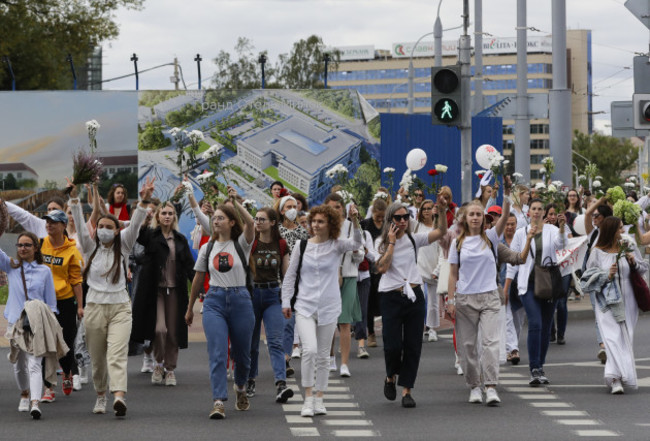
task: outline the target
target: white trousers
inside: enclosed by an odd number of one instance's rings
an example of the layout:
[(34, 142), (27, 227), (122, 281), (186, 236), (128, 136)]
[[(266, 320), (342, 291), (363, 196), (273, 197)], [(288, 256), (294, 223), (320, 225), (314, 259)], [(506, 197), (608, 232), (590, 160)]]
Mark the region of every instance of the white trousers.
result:
[(324, 325), (319, 325), (315, 315), (307, 317), (296, 312), (296, 330), (302, 344), (301, 367), (301, 381), (303, 387), (314, 387), (316, 391), (327, 391), (329, 371), (329, 355), (333, 337), (336, 329), (336, 322)]
[(24, 351), (20, 350), (15, 364), (14, 365), (14, 372), (17, 385), (21, 391), (28, 390), (30, 391), (30, 397), (31, 401), (40, 401), (42, 394), (43, 382), (41, 361), (42, 363), (42, 357), (37, 357)]
[(519, 350), (519, 337), (525, 321), (525, 308), (521, 307), (516, 311), (512, 311), (511, 303), (506, 304), (506, 352), (510, 353), (514, 350)]
[(427, 305), (426, 326), (432, 329), (438, 328), (440, 325), (440, 312), (439, 308), (440, 302), (440, 297), (437, 293), (438, 280), (436, 279), (431, 283), (426, 282), (427, 298)]

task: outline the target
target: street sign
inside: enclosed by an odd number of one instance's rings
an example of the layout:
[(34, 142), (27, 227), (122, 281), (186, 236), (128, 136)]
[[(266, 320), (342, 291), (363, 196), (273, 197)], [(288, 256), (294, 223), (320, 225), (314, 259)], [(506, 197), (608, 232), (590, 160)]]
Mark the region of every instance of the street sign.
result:
[(627, 9), (641, 21), (646, 27), (650, 29), (650, 0), (627, 0), (624, 5)]
[(636, 56), (633, 63), (634, 75), (634, 94), (645, 94), (650, 93), (650, 59), (646, 56)]

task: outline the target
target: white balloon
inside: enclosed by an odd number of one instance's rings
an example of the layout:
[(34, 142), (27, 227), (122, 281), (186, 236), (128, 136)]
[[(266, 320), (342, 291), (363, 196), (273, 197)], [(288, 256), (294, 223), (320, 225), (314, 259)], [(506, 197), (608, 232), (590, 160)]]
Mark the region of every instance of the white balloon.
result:
[(406, 157), (406, 164), (408, 168), (414, 171), (420, 170), (425, 166), (427, 161), (427, 157), (426, 153), (421, 149), (417, 148), (411, 150)]
[(582, 214), (576, 217), (573, 224), (573, 230), (580, 235), (585, 235), (587, 234), (585, 224), (585, 216)]
[(484, 169), (490, 169), (491, 165), (491, 159), (495, 156), (500, 154), (497, 149), (491, 145), (487, 144), (484, 144), (477, 148), (475, 155), (475, 158), (479, 166)]

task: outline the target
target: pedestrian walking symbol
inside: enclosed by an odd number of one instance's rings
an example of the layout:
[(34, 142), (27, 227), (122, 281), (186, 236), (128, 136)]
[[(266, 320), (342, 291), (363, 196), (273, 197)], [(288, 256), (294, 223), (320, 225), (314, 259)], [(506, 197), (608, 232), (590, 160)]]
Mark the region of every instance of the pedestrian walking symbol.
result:
[(457, 103), (452, 99), (446, 98), (442, 98), (436, 102), (433, 109), (433, 113), (437, 121), (444, 123), (451, 123), (459, 118), (459, 109)]
[(446, 118), (453, 119), (451, 112), (452, 109), (451, 106), (447, 100), (445, 100), (445, 104), (444, 104), (440, 118), (442, 120)]

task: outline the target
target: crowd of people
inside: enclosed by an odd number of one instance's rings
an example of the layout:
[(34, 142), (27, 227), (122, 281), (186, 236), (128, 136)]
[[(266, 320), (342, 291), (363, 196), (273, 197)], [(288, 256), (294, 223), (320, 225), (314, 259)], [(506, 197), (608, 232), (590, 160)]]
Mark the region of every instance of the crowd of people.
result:
[[(196, 224), (189, 241), (178, 229), (179, 203), (154, 198), (155, 180), (145, 179), (136, 202), (129, 205), (126, 189), (118, 184), (112, 187), (105, 204), (96, 186), (87, 186), (87, 203), (79, 199), (80, 188), (68, 180), (69, 201), (56, 197), (47, 203), (47, 214), (41, 219), (9, 201), (2, 201), (9, 215), (26, 230), (18, 234), (15, 252), (0, 249), (0, 269), (8, 278), (9, 294), (5, 310), (15, 376), (20, 393), (19, 410), (39, 419), (43, 412), (41, 404), (56, 400), (57, 369), (61, 375), (64, 396), (92, 380), (97, 397), (91, 412), (106, 414), (110, 392), (115, 416), (127, 415), (127, 366), (129, 353), (143, 353), (141, 372), (151, 374), (151, 384), (176, 387), (179, 350), (188, 347), (188, 327), (194, 325), (196, 301), (201, 302), (201, 318), (207, 344), (212, 402), (209, 419), (225, 419), (229, 375), (234, 381), (235, 410), (246, 411), (257, 391), (262, 325), (266, 336), (276, 402), (285, 404), (296, 392), (287, 386), (287, 378), (296, 374), (290, 362), (298, 358), (304, 397), (301, 416), (327, 415), (324, 397), (331, 373), (351, 377), (349, 358), (370, 359), (368, 348), (378, 346), (375, 318), (381, 317), (385, 371), (382, 389), (387, 400), (397, 400), (397, 386), (401, 386), (401, 406), (415, 408), (414, 393), (423, 341), (436, 342), (442, 318), (453, 322), (454, 366), (469, 388), (469, 403), (500, 404), (498, 391), (500, 363), (518, 364), (527, 358), (532, 387), (551, 383), (545, 367), (550, 342), (567, 343), (567, 299), (571, 290), (590, 297), (595, 313), (597, 356), (604, 364), (604, 381), (614, 395), (638, 386), (632, 344), (639, 312), (631, 277), (649, 270), (636, 244), (650, 242), (650, 236), (627, 237), (622, 220), (615, 217), (606, 197), (584, 201), (580, 190), (568, 190), (564, 207), (538, 199), (533, 189), (504, 177), (502, 205), (496, 205), (500, 187), (483, 179), (475, 200), (456, 205), (449, 186), (428, 197), (423, 189), (400, 189), (394, 202), (390, 190), (380, 187), (369, 207), (360, 207), (335, 187), (320, 205), (310, 208), (303, 194), (290, 194), (278, 180), (269, 188), (275, 204), (248, 212), (234, 187), (229, 186), (219, 205), (187, 195)], [(581, 269), (557, 279), (557, 255), (580, 230), (573, 225), (584, 214), (587, 252)], [(519, 352), (520, 335), (527, 320), (527, 357)], [(636, 202), (645, 208), (650, 202), (646, 196)], [(340, 354), (337, 366), (337, 333)]]

